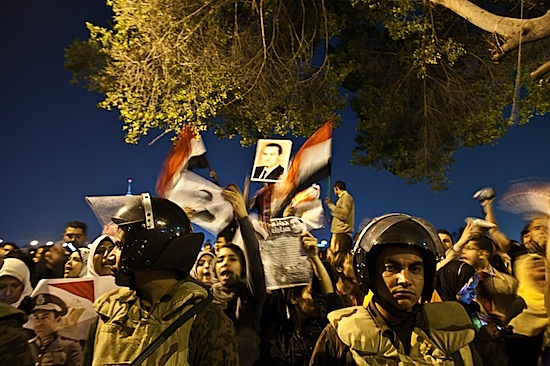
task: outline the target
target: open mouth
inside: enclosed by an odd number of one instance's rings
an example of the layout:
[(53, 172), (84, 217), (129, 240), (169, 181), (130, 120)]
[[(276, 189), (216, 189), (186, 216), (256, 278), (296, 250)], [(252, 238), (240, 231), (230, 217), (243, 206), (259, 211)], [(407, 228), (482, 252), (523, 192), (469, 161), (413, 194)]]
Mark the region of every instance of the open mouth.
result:
[(222, 269), (220, 272), (220, 279), (229, 279), (231, 277), (232, 273), (230, 270), (226, 269)]

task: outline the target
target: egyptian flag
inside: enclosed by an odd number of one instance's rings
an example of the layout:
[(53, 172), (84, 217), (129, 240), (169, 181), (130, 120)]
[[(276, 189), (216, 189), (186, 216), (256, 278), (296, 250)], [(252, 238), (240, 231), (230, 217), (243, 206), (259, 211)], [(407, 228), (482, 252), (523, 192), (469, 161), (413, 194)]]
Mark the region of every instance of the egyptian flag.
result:
[(205, 157), (206, 149), (200, 134), (194, 132), (188, 125), (184, 125), (178, 137), (170, 149), (163, 163), (162, 169), (158, 177), (155, 190), (160, 196), (165, 197), (178, 180), (181, 173), (184, 169), (192, 170), (193, 167), (200, 168), (204, 168), (209, 167)]
[(287, 171), (282, 177), (282, 181), (275, 183), (272, 204), (272, 212), (274, 215), (282, 209), (285, 204), (289, 202), (292, 193), (301, 190), (330, 175), (330, 166), (332, 154), (332, 121), (328, 121), (313, 134), (302, 146), (293, 158)]

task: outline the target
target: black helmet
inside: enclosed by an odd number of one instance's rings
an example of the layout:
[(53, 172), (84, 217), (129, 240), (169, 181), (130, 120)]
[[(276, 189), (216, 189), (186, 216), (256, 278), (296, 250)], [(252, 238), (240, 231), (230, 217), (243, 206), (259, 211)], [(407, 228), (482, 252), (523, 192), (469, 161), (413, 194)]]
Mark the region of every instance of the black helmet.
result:
[(376, 259), (384, 245), (397, 245), (406, 246), (411, 245), (422, 249), (424, 268), (424, 287), (422, 293), (422, 301), (430, 301), (433, 292), (436, 267), (436, 262), (445, 254), (436, 230), (428, 221), (420, 218), (398, 213), (392, 213), (375, 218), (359, 233), (354, 248), (354, 266), (359, 284), (366, 294), (374, 279), (374, 272)]
[(201, 248), (204, 237), (203, 233), (193, 233), (191, 223), (183, 210), (175, 203), (163, 198), (151, 197), (147, 192), (139, 196), (103, 197), (87, 197), (88, 202), (101, 221), (106, 221), (102, 218), (110, 211), (112, 221), (126, 232), (125, 242), (122, 246), (121, 257), (122, 270), (126, 272), (156, 268), (161, 268), (175, 270), (188, 274)]

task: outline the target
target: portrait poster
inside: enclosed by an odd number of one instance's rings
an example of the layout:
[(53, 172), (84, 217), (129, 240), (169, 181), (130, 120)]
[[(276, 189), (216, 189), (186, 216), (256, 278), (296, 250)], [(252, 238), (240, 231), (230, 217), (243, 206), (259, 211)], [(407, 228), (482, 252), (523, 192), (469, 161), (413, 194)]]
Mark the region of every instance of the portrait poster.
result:
[(292, 148), (292, 141), (283, 139), (260, 139), (257, 143), (255, 157), (251, 175), (251, 181), (266, 182), (276, 182), (282, 179), (282, 175), (287, 172)]
[[(97, 297), (108, 291), (114, 290), (119, 287), (114, 283), (114, 277), (110, 276), (100, 276), (91, 278), (67, 278), (49, 279), (41, 280), (31, 294), (31, 298), (43, 293), (52, 294), (60, 298), (66, 304), (68, 311), (61, 321), (59, 332), (69, 338), (83, 340), (87, 338), (89, 326), (91, 322), (97, 315), (93, 307), (93, 303)], [(24, 327), (33, 330), (33, 322), (31, 317)]]
[(225, 228), (233, 219), (234, 215), (232, 206), (228, 201), (223, 198), (222, 193), (223, 189), (219, 186), (200, 176), (190, 171), (184, 170), (175, 186), (169, 193), (166, 198), (174, 202), (184, 209), (191, 222), (206, 230), (216, 236), (219, 231)]
[(276, 218), (271, 220), (270, 233), (267, 239), (260, 239), (260, 252), (264, 269), (266, 281), (266, 287), (270, 290), (285, 288), (309, 284), (312, 274), (312, 268), (306, 252), (303, 246), (300, 234), (306, 230), (306, 226), (300, 218), (291, 216), (292, 217)]
[(80, 364), (82, 356), (82, 347), (88, 336), (91, 324), (96, 319), (97, 314), (93, 307), (93, 301), (106, 292), (118, 288), (114, 282), (114, 278), (110, 276), (100, 276), (92, 278), (70, 278), (41, 280), (31, 294), (30, 316), (28, 321), (24, 324), (24, 328), (31, 330), (34, 335), (28, 342), (35, 361), (43, 364), (61, 364), (57, 361), (65, 360), (65, 364)]

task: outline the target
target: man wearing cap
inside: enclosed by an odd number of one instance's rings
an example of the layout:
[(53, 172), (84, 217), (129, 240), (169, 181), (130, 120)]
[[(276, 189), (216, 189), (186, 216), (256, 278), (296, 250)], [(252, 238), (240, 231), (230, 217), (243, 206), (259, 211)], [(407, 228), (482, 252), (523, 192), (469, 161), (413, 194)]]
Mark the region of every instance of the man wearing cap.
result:
[(330, 322), (319, 337), (309, 365), (385, 365), (390, 364), (425, 365), (429, 364), (462, 365), (480, 365), (481, 361), (471, 343), (475, 336), (475, 331), (466, 312), (458, 302), (423, 303), (430, 300), (433, 291), (436, 261), (443, 253), (436, 230), (425, 220), (402, 214), (390, 214), (375, 219), (363, 229), (358, 238), (354, 259), (357, 277), (364, 290), (372, 289), (373, 297), (367, 307), (359, 306), (346, 308), (332, 312), (327, 316)]
[(32, 299), (32, 305), (31, 318), (32, 324), (36, 337), (30, 340), (29, 342), (35, 365), (46, 365), (50, 366), (65, 365), (80, 365), (82, 360), (82, 348), (78, 341), (63, 337), (58, 334), (59, 325), (61, 318), (67, 314), (67, 306), (63, 300), (56, 296), (51, 294), (44, 293), (36, 295)]

